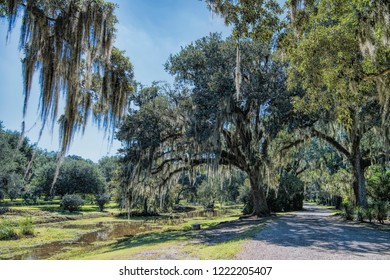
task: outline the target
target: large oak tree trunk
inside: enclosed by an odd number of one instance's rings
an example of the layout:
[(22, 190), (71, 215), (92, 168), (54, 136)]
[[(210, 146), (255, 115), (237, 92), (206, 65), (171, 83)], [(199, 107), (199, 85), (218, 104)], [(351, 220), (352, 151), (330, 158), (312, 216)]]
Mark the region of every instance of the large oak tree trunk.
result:
[(353, 172), (353, 181), (352, 186), (354, 191), (355, 199), (356, 204), (360, 206), (367, 207), (366, 184), (365, 185), (364, 170), (363, 159), (362, 159), (360, 147), (361, 137), (362, 134), (357, 127), (355, 121), (352, 128), (351, 133), (351, 139), (352, 145), (350, 161), (352, 166)]
[(252, 193), (253, 203), (253, 211), (252, 215), (255, 215), (259, 217), (263, 217), (270, 216), (270, 211), (267, 203), (266, 198), (265, 192), (263, 188), (263, 185), (258, 177), (260, 177), (256, 174), (254, 175), (250, 175), (250, 180)]
[(355, 201), (357, 205), (365, 207), (367, 207), (366, 183), (365, 181), (364, 174), (364, 167), (362, 163), (362, 160), (360, 156), (360, 153), (356, 153), (352, 159), (353, 177), (353, 189), (355, 197)]

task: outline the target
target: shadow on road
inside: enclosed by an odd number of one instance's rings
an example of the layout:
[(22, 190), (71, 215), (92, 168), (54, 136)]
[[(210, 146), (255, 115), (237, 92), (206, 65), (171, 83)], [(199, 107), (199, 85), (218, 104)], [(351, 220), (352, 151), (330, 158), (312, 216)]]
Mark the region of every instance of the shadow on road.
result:
[(344, 253), (357, 253), (384, 254), (390, 256), (390, 228), (384, 225), (381, 230), (372, 225), (341, 221), (340, 219), (331, 215), (331, 211), (314, 205), (305, 205), (305, 210), (278, 218), (274, 219), (270, 225), (256, 235), (254, 240), (262, 241), (269, 244), (285, 247), (314, 247), (319, 250), (332, 250)]

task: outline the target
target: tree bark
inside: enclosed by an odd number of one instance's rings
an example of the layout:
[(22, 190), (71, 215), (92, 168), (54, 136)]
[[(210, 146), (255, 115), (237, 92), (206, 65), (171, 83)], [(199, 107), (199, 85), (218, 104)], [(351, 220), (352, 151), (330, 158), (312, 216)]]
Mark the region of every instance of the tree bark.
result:
[(355, 201), (357, 205), (364, 207), (367, 207), (366, 183), (365, 181), (364, 174), (364, 167), (362, 163), (362, 159), (360, 155), (360, 152), (358, 152), (353, 156), (352, 160), (353, 176), (353, 188), (355, 197)]
[(262, 183), (258, 175), (256, 174), (254, 175), (250, 175), (250, 180), (252, 193), (253, 203), (253, 211), (252, 215), (255, 215), (259, 217), (265, 217), (270, 216), (270, 211), (267, 203), (265, 194)]
[(175, 204), (179, 204), (180, 202), (180, 198), (182, 193), (184, 189), (185, 188), (181, 188), (177, 195), (176, 196), (175, 200)]
[(367, 207), (366, 187), (364, 175), (364, 166), (360, 148), (361, 136), (362, 135), (361, 131), (357, 128), (356, 121), (353, 124), (351, 131), (351, 136), (350, 134), (352, 144), (351, 146), (350, 161), (352, 166), (353, 172), (353, 181), (352, 186), (354, 191), (355, 197), (355, 203), (360, 206)]
[(148, 214), (148, 198), (144, 198), (143, 212), (144, 214)]

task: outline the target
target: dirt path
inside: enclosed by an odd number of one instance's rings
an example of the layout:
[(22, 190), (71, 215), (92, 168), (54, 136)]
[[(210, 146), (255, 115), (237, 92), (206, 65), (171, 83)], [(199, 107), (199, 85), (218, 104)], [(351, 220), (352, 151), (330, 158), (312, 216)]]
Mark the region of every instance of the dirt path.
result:
[(317, 260), (330, 259), (390, 259), (390, 233), (389, 226), (379, 226), (340, 221), (340, 219), (331, 215), (331, 211), (312, 204), (305, 204), (304, 211), (297, 212), (278, 218), (273, 219), (270, 223), (251, 240), (247, 241), (243, 249), (236, 257), (238, 259), (271, 259), (282, 260), (295, 259), (308, 260), (313, 259)]

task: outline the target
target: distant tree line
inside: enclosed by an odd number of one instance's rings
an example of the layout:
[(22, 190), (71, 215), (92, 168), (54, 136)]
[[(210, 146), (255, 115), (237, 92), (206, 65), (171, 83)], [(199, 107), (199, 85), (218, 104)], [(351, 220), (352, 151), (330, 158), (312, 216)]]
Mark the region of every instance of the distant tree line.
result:
[[(44, 200), (48, 200), (52, 199), (51, 188), (57, 165), (57, 153), (43, 150), (31, 144), (27, 137), (23, 139), (22, 144), (18, 144), (20, 140), (20, 133), (14, 131), (6, 130), (0, 121), (0, 202), (7, 198), (12, 201), (18, 198), (22, 199), (23, 203), (28, 204), (36, 203), (39, 199)], [(91, 203), (95, 201), (98, 196), (101, 200), (103, 194), (112, 197), (115, 191), (115, 175), (118, 165), (116, 157), (104, 157), (97, 163), (82, 158), (78, 156), (67, 156), (61, 166), (59, 175), (55, 184), (56, 196), (62, 197), (68, 194), (77, 194), (88, 200), (89, 196)]]

